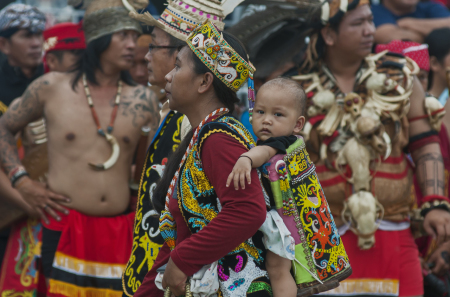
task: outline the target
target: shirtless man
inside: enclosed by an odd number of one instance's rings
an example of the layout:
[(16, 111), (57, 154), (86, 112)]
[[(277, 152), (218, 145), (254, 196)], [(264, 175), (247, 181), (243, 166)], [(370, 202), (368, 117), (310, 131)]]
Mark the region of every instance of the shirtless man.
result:
[[(85, 291), (93, 277), (99, 279), (97, 290), (110, 290), (121, 291), (120, 275), (131, 250), (133, 216), (122, 215), (127, 209), (130, 197), (128, 184), (132, 159), (143, 125), (149, 125), (154, 132), (158, 128), (159, 117), (156, 97), (144, 86), (135, 86), (127, 70), (132, 66), (136, 41), (141, 30), (139, 24), (127, 16), (128, 12), (119, 0), (115, 6), (101, 7), (101, 2), (94, 1), (86, 11), (84, 25), (87, 49), (75, 71), (70, 73), (49, 73), (32, 83), (23, 96), (21, 104), (9, 110), (2, 118), (0, 124), (0, 161), (15, 187), (29, 204), (39, 213), (46, 224), (43, 232), (42, 257), (44, 273), (49, 282), (48, 295), (66, 293), (69, 287)], [(49, 160), (48, 189), (28, 178), (21, 165), (15, 145), (14, 135), (29, 123), (43, 116), (47, 124)], [(84, 269), (78, 277), (69, 281), (61, 276), (80, 261), (84, 263)], [(111, 268), (110, 272), (95, 270), (98, 263), (107, 264)], [(120, 149), (117, 160), (103, 166), (88, 166), (103, 162), (109, 158), (114, 159)], [(83, 235), (75, 239), (77, 244), (66, 244), (75, 240), (67, 229), (72, 229)], [(89, 92), (93, 103), (90, 108), (88, 102)], [(105, 13), (114, 18), (100, 18)], [(120, 98), (116, 114), (114, 106)], [(70, 215), (61, 216), (59, 211)], [(90, 250), (86, 254), (80, 250)]]

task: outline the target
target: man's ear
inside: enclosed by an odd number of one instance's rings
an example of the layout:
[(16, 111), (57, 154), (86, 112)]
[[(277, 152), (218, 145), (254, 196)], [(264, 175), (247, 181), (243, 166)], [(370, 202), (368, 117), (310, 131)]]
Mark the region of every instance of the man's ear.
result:
[(214, 74), (210, 72), (208, 72), (204, 74), (201, 79), (202, 79), (200, 86), (199, 84), (198, 92), (201, 93), (205, 93), (209, 91), (209, 90), (214, 87), (212, 86), (214, 78)]
[(10, 41), (8, 39), (4, 37), (0, 37), (0, 50), (3, 54), (8, 55), (11, 53)]
[(329, 26), (325, 26), (325, 27), (321, 29), (320, 33), (325, 42), (327, 46), (330, 46), (334, 45), (337, 35), (335, 31)]
[(304, 116), (300, 116), (297, 120), (296, 124), (294, 128), (293, 134), (295, 135), (299, 135), (302, 130), (306, 120)]
[(46, 58), (46, 62), (50, 71), (55, 71), (57, 68), (59, 61), (57, 57), (53, 54), (50, 52), (51, 53), (47, 53)]

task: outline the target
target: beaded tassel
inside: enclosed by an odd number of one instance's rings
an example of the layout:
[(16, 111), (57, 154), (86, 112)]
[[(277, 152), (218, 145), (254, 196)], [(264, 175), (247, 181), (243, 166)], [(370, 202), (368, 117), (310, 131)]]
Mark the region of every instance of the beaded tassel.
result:
[(169, 211), (162, 211), (161, 214), (159, 227), (161, 235), (171, 250), (175, 249), (175, 243), (177, 235), (177, 227), (172, 215)]
[(252, 118), (253, 110), (255, 102), (255, 93), (254, 86), (253, 73), (251, 72), (249, 72), (248, 85), (248, 91), (249, 109), (249, 117), (250, 123), (252, 122)]
[(283, 202), (283, 215), (288, 216), (290, 216), (294, 214), (295, 210), (294, 202), (292, 198), (293, 194), (290, 188), (288, 176), (287, 171), (285, 166), (283, 166), (278, 169), (278, 174), (280, 178), (279, 180), (280, 184), (280, 188)]

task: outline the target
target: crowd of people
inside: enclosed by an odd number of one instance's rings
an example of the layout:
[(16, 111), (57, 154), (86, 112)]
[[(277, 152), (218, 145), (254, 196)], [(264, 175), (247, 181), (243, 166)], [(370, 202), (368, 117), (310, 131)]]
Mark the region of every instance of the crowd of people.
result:
[[(12, 3), (0, 11), (0, 297), (33, 296), (78, 296), (82, 297), (143, 296), (276, 296), (446, 296), (450, 293), (450, 109), (448, 103), (450, 80), (450, 14), (446, 2), (386, 0), (374, 5), (367, 0), (310, 0), (256, 1), (257, 7), (240, 0), (198, 0), (168, 1), (158, 19), (143, 10), (149, 3), (145, 0), (70, 0), (69, 4), (86, 11), (81, 22), (47, 26), (45, 15), (34, 6)], [(224, 20), (240, 4), (248, 8), (242, 20), (227, 28)]]

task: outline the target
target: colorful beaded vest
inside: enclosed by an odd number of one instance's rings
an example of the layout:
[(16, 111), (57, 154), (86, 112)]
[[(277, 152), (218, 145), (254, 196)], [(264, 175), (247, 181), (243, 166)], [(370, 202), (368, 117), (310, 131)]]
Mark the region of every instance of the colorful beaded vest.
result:
[[(192, 234), (199, 232), (215, 218), (221, 210), (221, 205), (214, 188), (209, 181), (203, 170), (200, 158), (202, 145), (207, 138), (215, 133), (224, 133), (235, 139), (248, 149), (252, 148), (255, 144), (251, 135), (239, 121), (229, 115), (222, 115), (208, 123), (200, 130), (198, 138), (181, 168), (173, 198), (177, 198), (179, 208), (189, 229)], [(218, 262), (218, 271), (220, 287), (220, 296), (250, 296), (257, 292), (256, 296), (271, 296), (271, 289), (268, 279), (268, 275), (264, 265), (265, 251), (262, 241), (262, 234), (259, 230), (253, 237), (241, 244)], [(173, 224), (173, 219), (167, 211), (161, 215), (160, 230), (165, 225)], [(165, 233), (161, 232), (169, 246), (175, 243), (177, 237), (172, 237), (174, 233)]]

